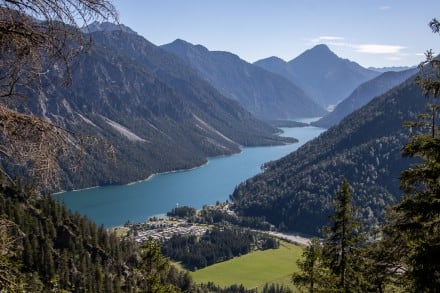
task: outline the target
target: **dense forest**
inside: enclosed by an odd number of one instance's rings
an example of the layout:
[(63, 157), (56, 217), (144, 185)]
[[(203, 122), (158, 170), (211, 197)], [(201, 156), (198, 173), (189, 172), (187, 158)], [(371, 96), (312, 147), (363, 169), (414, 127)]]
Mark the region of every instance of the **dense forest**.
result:
[(159, 244), (152, 241), (146, 243), (141, 247), (132, 240), (118, 237), (114, 232), (110, 232), (82, 216), (70, 212), (63, 206), (50, 197), (41, 197), (30, 190), (23, 191), (19, 188), (9, 186), (2, 184), (0, 188), (0, 219), (6, 223), (11, 223), (6, 230), (1, 230), (2, 249), (1, 262), (2, 276), (0, 280), (0, 288), (13, 288), (17, 291), (46, 292), (53, 290), (64, 290), (72, 292), (154, 292), (153, 288), (165, 288), (171, 291), (187, 290), (192, 283), (187, 273), (174, 270), (161, 254)]
[(376, 98), (368, 104), (350, 115), (315, 139), (305, 144), (296, 151), (281, 159), (264, 165), (264, 172), (245, 181), (236, 188), (230, 197), (235, 211), (242, 216), (264, 217), (270, 222), (281, 229), (297, 231), (313, 235), (322, 235), (321, 227), (327, 224), (331, 209), (332, 198), (343, 176), (349, 180), (353, 189), (353, 201), (359, 208), (358, 213), (363, 219), (367, 227), (376, 227), (384, 218), (384, 212), (387, 207), (397, 202), (401, 197), (401, 191), (399, 187), (399, 177), (401, 172), (408, 167), (413, 159), (401, 157), (401, 149), (408, 140), (410, 131), (402, 126), (405, 121), (416, 119), (417, 115), (425, 110), (426, 102), (422, 92), (414, 77), (383, 95)]
[[(225, 288), (210, 284), (195, 284), (188, 273), (172, 266), (162, 252), (179, 261), (190, 268), (195, 269), (242, 254), (258, 248), (265, 249), (276, 248), (278, 244), (273, 238), (250, 232), (243, 233), (241, 229), (214, 229), (199, 239), (194, 236), (177, 236), (161, 246), (158, 242), (151, 240), (140, 245), (130, 237), (121, 237), (77, 213), (73, 213), (50, 197), (41, 197), (34, 191), (20, 187), (12, 187), (4, 183), (0, 187), (0, 246), (2, 253), (0, 257), (0, 291), (11, 292), (166, 292), (257, 292), (238, 285)], [(288, 288), (268, 283), (262, 292), (275, 293), (290, 292)], [(182, 249), (191, 250), (184, 253)]]
[[(189, 208), (171, 211), (207, 223), (228, 222), (254, 226), (275, 224), (281, 229), (293, 229), (323, 235), (322, 239), (313, 238), (298, 263), (300, 271), (292, 274), (292, 282), (301, 290), (312, 292), (440, 292), (440, 86), (439, 72), (440, 60), (428, 50), (420, 75), (378, 98), (296, 152), (278, 161), (266, 164), (264, 173), (240, 185), (231, 196), (236, 214), (227, 210), (204, 208), (198, 216)], [(0, 288), (0, 292), (255, 292), (238, 284), (223, 289), (213, 284), (195, 284), (187, 272), (172, 266), (163, 254), (159, 243), (150, 239), (139, 245), (131, 238), (100, 227), (85, 217), (70, 211), (50, 197), (42, 195), (35, 186), (23, 184), (12, 176), (4, 158), (21, 160), (21, 166), (48, 188), (60, 173), (58, 162), (61, 153), (68, 157), (69, 146), (83, 152), (82, 139), (72, 132), (26, 112), (20, 113), (0, 102)], [(116, 18), (114, 7), (106, 0), (70, 0), (66, 2), (17, 0), (0, 2), (0, 51), (0, 96), (7, 98), (17, 97), (15, 90), (42, 86), (42, 80), (37, 76), (48, 66), (64, 77), (66, 85), (73, 80), (68, 61), (88, 43), (77, 28), (76, 19)], [(164, 252), (194, 268), (245, 253), (256, 248), (275, 248), (278, 244), (273, 239), (245, 230), (224, 226), (209, 231), (201, 237), (175, 237), (163, 246)], [(203, 83), (194, 89), (190, 84), (192, 73), (182, 80), (174, 75), (175, 71), (160, 71), (156, 62), (152, 67), (161, 79), (155, 83), (165, 92), (188, 90), (189, 96), (195, 97), (198, 90), (208, 93), (209, 101), (196, 99), (190, 112), (179, 113), (179, 106), (187, 105), (180, 96), (176, 96), (181, 104), (158, 100), (157, 106), (170, 107), (167, 118), (191, 117), (202, 133), (210, 133), (227, 144), (239, 145), (208, 127), (200, 117), (210, 115), (201, 109), (216, 105), (217, 96), (226, 108), (235, 108), (236, 103), (224, 100), (214, 89)], [(216, 123), (236, 126), (229, 119), (248, 121), (253, 129), (263, 127), (267, 136), (244, 136), (234, 127), (228, 129), (245, 145), (259, 142), (279, 143), (281, 139), (273, 138), (271, 127), (252, 118), (248, 112), (240, 110), (224, 117), (212, 117)], [(260, 292), (267, 293), (291, 292), (288, 288), (274, 284), (266, 284)], [(101, 116), (100, 125), (112, 125), (120, 130), (120, 124)], [(429, 24), (434, 33), (440, 33), (440, 22), (435, 19)], [(102, 36), (102, 50), (117, 34), (110, 34), (110, 40)], [(175, 82), (171, 89), (162, 87), (162, 79)], [(165, 64), (175, 69), (176, 59), (165, 58)], [(143, 139), (128, 131), (121, 132), (138, 141)], [(139, 55), (131, 63), (149, 63)], [(126, 42), (115, 42), (113, 46), (130, 47)], [(156, 47), (147, 46), (142, 49), (158, 52)], [(208, 139), (202, 146), (217, 145)], [(72, 110), (64, 100), (63, 110)], [(408, 129), (404, 132), (401, 126), (403, 121)], [(406, 159), (400, 158), (401, 150)]]
[(213, 224), (226, 224), (261, 230), (269, 230), (274, 227), (263, 217), (239, 216), (229, 210), (229, 203), (218, 203), (214, 206), (205, 205), (200, 211), (197, 211), (193, 208), (185, 206), (174, 208), (166, 215), (173, 217), (185, 218), (191, 222), (210, 225)]
[[(401, 152), (404, 157), (415, 158), (410, 167), (403, 170), (399, 177), (400, 186), (404, 194), (401, 200), (390, 206), (382, 225), (373, 229), (362, 230), (363, 223), (356, 212), (362, 203), (356, 204), (352, 197), (353, 189), (346, 178), (342, 180), (332, 201), (332, 210), (329, 225), (322, 228), (324, 240), (312, 239), (310, 245), (304, 249), (303, 259), (298, 261), (300, 271), (293, 274), (292, 280), (299, 288), (309, 292), (430, 292), (435, 293), (440, 292), (440, 264), (438, 260), (440, 255), (440, 126), (439, 112), (440, 82), (438, 73), (440, 60), (430, 50), (426, 54), (426, 61), (420, 65), (420, 73), (415, 81), (425, 96), (418, 102), (426, 106), (425, 110), (403, 124), (412, 131)], [(440, 22), (434, 18), (429, 24), (434, 33), (440, 33)]]
[(162, 250), (164, 255), (169, 257), (173, 260), (181, 262), (184, 267), (190, 270), (197, 270), (216, 263), (228, 260), (234, 257), (244, 255), (255, 250), (275, 249), (279, 247), (279, 241), (268, 235), (259, 233), (253, 232), (248, 229), (238, 228), (231, 226), (223, 226), (221, 227), (215, 227), (209, 230), (203, 235), (199, 237), (194, 235), (175, 235), (170, 239), (163, 243)]

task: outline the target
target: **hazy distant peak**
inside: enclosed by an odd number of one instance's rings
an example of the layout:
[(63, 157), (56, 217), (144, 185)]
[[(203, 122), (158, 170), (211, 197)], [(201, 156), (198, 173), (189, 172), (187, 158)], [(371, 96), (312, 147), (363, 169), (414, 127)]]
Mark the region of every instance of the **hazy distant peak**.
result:
[(175, 45), (184, 45), (193, 46), (193, 44), (182, 39), (178, 38), (176, 39), (172, 42), (169, 44), (172, 45), (170, 44)]
[(259, 61), (254, 62), (254, 64), (258, 65), (258, 63), (262, 63), (277, 64), (284, 64), (287, 62), (281, 58), (280, 58), (276, 56), (272, 56), (263, 59), (257, 60)]
[(211, 51), (207, 48), (202, 45), (199, 44), (195, 45), (187, 41), (181, 39), (177, 39), (171, 43), (160, 46), (166, 50), (175, 52), (176, 50), (184, 52), (196, 53), (205, 55), (210, 53), (214, 54), (218, 56), (226, 56), (230, 58), (237, 59), (241, 59), (239, 56), (230, 52), (224, 51)]
[(373, 70), (379, 72), (384, 72), (391, 71), (396, 72), (403, 71), (417, 67), (417, 66), (396, 66), (392, 67), (383, 67), (379, 68), (375, 67), (370, 67), (367, 69)]
[(205, 47), (204, 46), (199, 44), (195, 45), (187, 41), (178, 38), (171, 43), (163, 45), (161, 46), (164, 47), (171, 47), (188, 50), (196, 50), (202, 52), (208, 52), (209, 50)]
[(328, 46), (324, 44), (321, 44), (317, 45), (312, 48), (305, 51), (293, 60), (298, 60), (312, 58), (320, 58), (318, 59), (325, 58), (337, 59), (339, 58), (334, 52), (330, 50)]
[(109, 22), (101, 22), (95, 21), (89, 25), (82, 28), (81, 30), (85, 33), (91, 33), (99, 31), (109, 32), (116, 31), (121, 31), (137, 35), (137, 33), (130, 28), (122, 24), (118, 24)]
[(305, 94), (304, 91), (283, 77), (264, 70), (247, 62), (236, 55), (232, 53), (224, 51), (211, 51), (200, 45), (194, 45), (182, 40), (178, 39), (171, 43), (160, 47), (176, 55), (198, 72), (200, 76), (213, 85), (225, 96), (237, 101), (250, 112), (261, 118), (269, 120), (284, 118), (299, 117), (310, 115), (313, 116), (315, 112), (320, 115), (324, 114), (324, 109), (312, 101), (310, 97)]
[(319, 44), (306, 51), (303, 53), (311, 52), (324, 53), (328, 53), (336, 55), (326, 44)]
[(327, 51), (331, 51), (327, 45), (325, 44), (319, 44), (317, 45), (316, 45), (312, 48), (309, 50), (320, 50)]

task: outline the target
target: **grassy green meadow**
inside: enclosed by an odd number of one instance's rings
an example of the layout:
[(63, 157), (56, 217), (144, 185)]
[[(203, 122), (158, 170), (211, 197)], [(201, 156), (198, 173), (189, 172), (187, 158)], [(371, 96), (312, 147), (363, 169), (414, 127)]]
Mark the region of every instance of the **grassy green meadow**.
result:
[(242, 284), (247, 288), (261, 287), (266, 283), (277, 283), (292, 286), (290, 279), (292, 273), (297, 270), (296, 260), (301, 257), (302, 251), (302, 247), (282, 241), (279, 249), (272, 249), (264, 251), (258, 251), (201, 269), (190, 273), (196, 283), (207, 283), (210, 281), (221, 286), (228, 286), (234, 284)]

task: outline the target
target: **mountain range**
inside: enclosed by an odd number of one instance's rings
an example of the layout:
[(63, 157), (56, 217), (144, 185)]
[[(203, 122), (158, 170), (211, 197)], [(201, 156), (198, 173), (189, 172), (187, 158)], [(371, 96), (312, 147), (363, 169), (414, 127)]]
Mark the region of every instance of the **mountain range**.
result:
[(214, 51), (210, 51), (206, 48), (200, 45), (193, 45), (182, 40), (177, 40), (169, 44), (161, 46), (167, 51), (175, 54), (191, 67), (196, 70), (201, 77), (210, 83), (216, 88), (225, 96), (237, 101), (246, 109), (259, 118), (266, 120), (289, 119), (297, 118), (322, 116), (325, 112), (324, 108), (320, 106), (315, 102), (299, 87), (285, 78), (242, 60), (238, 56), (228, 52)]
[[(50, 70), (51, 74), (42, 77), (42, 86), (29, 101), (27, 111), (51, 121), (73, 132), (102, 137), (114, 146), (117, 158), (116, 167), (104, 154), (88, 148), (80, 172), (72, 172), (70, 166), (63, 166), (62, 182), (65, 189), (125, 183), (146, 178), (151, 174), (180, 169), (186, 169), (206, 163), (207, 157), (239, 152), (241, 146), (269, 145), (292, 143), (295, 139), (283, 138), (276, 135), (279, 130), (257, 119), (236, 101), (221, 94), (222, 90), (242, 96), (254, 92), (253, 111), (263, 110), (259, 115), (268, 119), (277, 120), (323, 113), (323, 109), (308, 99), (304, 92), (279, 74), (272, 73), (244, 61), (235, 55), (225, 52), (211, 52), (201, 46), (195, 46), (180, 40), (161, 47), (156, 46), (126, 27), (106, 24), (95, 24), (87, 29), (93, 40), (91, 51), (79, 57), (75, 64), (72, 87), (64, 88), (56, 84), (56, 70)], [(327, 170), (332, 175), (312, 174), (308, 167), (310, 163), (338, 168), (342, 168), (343, 164), (337, 163), (342, 153), (357, 154), (372, 142), (378, 140), (387, 147), (395, 140), (385, 140), (372, 134), (372, 141), (352, 140), (355, 134), (341, 135), (355, 132), (354, 125), (361, 125), (358, 121), (354, 124), (341, 123), (337, 128), (330, 129), (323, 137), (329, 137), (330, 141), (324, 140), (323, 145), (309, 144), (280, 162), (288, 162), (290, 158), (294, 158), (296, 168), (285, 167), (285, 172), (296, 171), (287, 176), (277, 169), (274, 173), (269, 171), (280, 163), (269, 163), (263, 176), (275, 173), (279, 178), (268, 179), (279, 183), (274, 190), (286, 185), (287, 178), (296, 178), (298, 184), (307, 178), (312, 178), (322, 181), (318, 185), (324, 184), (326, 190), (334, 188), (336, 181), (332, 171), (319, 167), (321, 171)], [(325, 46), (317, 46), (288, 63), (272, 57), (270, 64), (278, 64), (280, 68), (302, 68), (306, 73), (316, 68), (317, 58), (321, 58), (322, 70), (318, 70), (317, 80), (322, 79), (327, 65), (335, 65), (333, 80), (352, 74), (358, 79), (351, 86), (368, 76), (381, 74), (363, 68), (355, 63), (339, 58)], [(242, 213), (248, 210), (241, 203), (252, 197), (242, 185), (232, 197)], [(374, 92), (371, 87), (383, 79), (395, 82), (408, 72), (383, 74), (371, 83), (364, 86), (369, 93)], [(358, 115), (367, 122), (378, 113), (385, 113), (383, 108), (362, 107), (367, 114)], [(385, 131), (387, 137), (396, 137), (390, 132), (398, 128), (389, 126), (385, 129), (365, 128), (376, 135)], [(299, 229), (289, 221), (274, 219), (275, 223)], [(361, 144), (357, 151), (339, 149), (343, 146), (356, 148), (357, 143)], [(300, 190), (308, 194), (307, 185), (299, 185)], [(383, 196), (389, 198), (392, 188), (387, 188)], [(273, 99), (266, 99), (261, 93), (273, 95)], [(379, 168), (380, 172), (388, 172), (388, 166)], [(366, 172), (363, 167), (353, 174)], [(329, 85), (323, 81), (321, 91)], [(328, 205), (323, 203), (322, 207), (325, 212)], [(289, 205), (284, 205), (282, 211), (288, 209)], [(326, 182), (326, 178), (333, 178), (331, 182)], [(258, 205), (258, 199), (251, 206)], [(376, 213), (376, 205), (372, 210)], [(386, 153), (391, 154), (395, 149)]]
[(292, 143), (293, 139), (282, 138), (276, 135), (279, 131), (255, 118), (235, 101), (226, 98), (177, 57), (154, 45), (138, 35), (129, 31), (106, 26), (105, 30), (95, 30), (91, 35), (93, 40), (91, 51), (78, 57), (72, 76), (72, 86), (67, 88), (60, 86), (56, 83), (56, 70), (51, 70), (52, 74), (42, 77), (41, 91), (35, 92), (28, 102), (27, 111), (44, 118), (73, 132), (101, 137), (114, 146), (116, 154), (116, 165), (102, 153), (88, 149), (79, 172), (71, 172), (71, 166), (63, 166), (66, 173), (62, 174), (63, 189), (80, 188), (99, 185), (120, 184), (147, 178), (151, 174), (179, 169), (188, 169), (205, 163), (208, 157), (240, 152), (240, 146), (269, 145)]
[(364, 82), (378, 76), (379, 72), (367, 69), (352, 61), (340, 58), (334, 53), (325, 44), (320, 44), (306, 51), (290, 61), (287, 62), (277, 57), (271, 57), (257, 61), (254, 64), (288, 79), (301, 88), (321, 106), (330, 108), (347, 97), (355, 88)]
[(336, 106), (334, 110), (325, 115), (324, 117), (317, 121), (311, 124), (319, 127), (328, 128), (339, 123), (344, 117), (365, 105), (375, 97), (384, 93), (403, 82), (408, 78), (414, 75), (418, 71), (416, 67), (401, 71), (391, 71), (385, 72), (378, 76), (362, 84), (353, 91), (349, 96)]
[(349, 115), (338, 124), (282, 159), (265, 164), (264, 172), (240, 184), (230, 197), (237, 213), (242, 215), (263, 217), (280, 228), (315, 235), (321, 234), (320, 227), (329, 223), (329, 216), (332, 211), (333, 199), (343, 178), (347, 179), (352, 187), (353, 203), (358, 210), (358, 216), (365, 222), (367, 227), (375, 227), (383, 218), (385, 209), (398, 200), (402, 193), (399, 188), (399, 177), (402, 170), (408, 167), (411, 161), (401, 156), (402, 147), (408, 140), (409, 130), (402, 127), (404, 121), (417, 119), (417, 114), (426, 110), (426, 101), (421, 90), (412, 77), (400, 85), (373, 100), (363, 107)]
[(416, 68), (416, 66), (393, 66), (391, 67), (368, 67), (369, 70), (371, 70), (384, 73), (385, 72), (392, 71), (396, 72), (401, 71), (407, 71), (405, 70)]

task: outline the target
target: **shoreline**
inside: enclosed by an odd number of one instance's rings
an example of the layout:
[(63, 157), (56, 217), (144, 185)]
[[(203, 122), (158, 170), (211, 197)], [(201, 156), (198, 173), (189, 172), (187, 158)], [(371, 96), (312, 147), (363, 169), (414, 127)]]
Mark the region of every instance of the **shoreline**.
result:
[[(92, 186), (83, 188), (68, 190), (62, 190), (52, 193), (51, 196), (55, 196), (63, 193), (70, 192), (75, 192), (82, 191), (115, 185), (116, 186), (129, 186), (148, 181), (152, 179), (156, 176), (169, 174), (190, 171), (203, 167), (209, 164), (210, 160), (224, 157), (228, 157), (238, 155), (242, 153), (245, 148), (271, 147), (276, 146), (276, 145), (247, 146), (239, 145), (239, 152), (234, 152), (230, 154), (221, 154), (217, 156), (206, 157), (206, 162), (200, 165), (195, 166), (187, 169), (177, 169), (156, 173), (151, 174), (145, 178), (133, 181), (126, 183), (116, 184), (102, 185)], [(301, 123), (308, 123), (309, 125), (305, 127), (315, 127), (309, 123), (319, 120), (321, 117), (305, 117), (307, 118), (287, 119), (288, 120), (293, 121)], [(282, 138), (284, 133), (283, 128), (299, 128), (297, 127), (277, 127), (280, 132), (274, 133)], [(300, 142), (296, 137), (291, 137), (296, 140), (290, 143), (286, 142), (277, 146), (285, 146), (295, 144)], [(285, 138), (290, 136), (284, 136)]]
[[(240, 151), (229, 154), (222, 154), (222, 155), (206, 157), (206, 162), (200, 165), (185, 169), (175, 169), (173, 170), (150, 174), (148, 177), (138, 180), (123, 184), (114, 184), (114, 186), (129, 186), (148, 181), (152, 179), (157, 176), (165, 175), (175, 173), (186, 172), (190, 171), (207, 166), (210, 162), (210, 160), (217, 159), (239, 155), (242, 153), (244, 148), (270, 147), (274, 147), (270, 145), (256, 146), (240, 146)], [(82, 191), (99, 188), (104, 187), (111, 186), (113, 185), (99, 185), (77, 189), (69, 190), (62, 190), (51, 194), (51, 196), (60, 194), (68, 192), (75, 192)], [(300, 142), (295, 138), (298, 141), (291, 143), (281, 144), (278, 146), (284, 146), (294, 144)], [(279, 133), (282, 134), (284, 133)]]
[[(286, 145), (284, 144), (275, 147), (271, 146), (259, 146), (241, 147), (237, 149), (231, 154), (225, 154), (203, 158), (197, 162), (190, 168), (186, 168), (175, 169), (168, 171), (149, 174), (139, 180), (125, 182), (124, 184), (114, 184), (99, 186), (94, 186), (81, 189), (77, 189), (69, 191), (60, 191), (53, 194), (55, 199), (62, 201), (80, 202), (81, 206), (77, 209), (83, 208), (92, 210), (91, 215), (96, 209), (97, 220), (103, 223), (107, 223), (107, 228), (115, 228), (119, 226), (123, 226), (128, 218), (133, 222), (143, 222), (148, 220), (153, 214), (156, 215), (162, 211), (169, 210), (174, 206), (174, 203), (170, 204), (162, 204), (160, 209), (151, 208), (147, 205), (144, 209), (135, 205), (133, 211), (124, 211), (123, 215), (115, 215), (118, 220), (114, 219), (108, 214), (104, 208), (100, 207), (99, 200), (102, 197), (103, 202), (113, 207), (118, 200), (116, 193), (123, 193), (124, 186), (134, 186), (135, 184), (142, 183), (133, 187), (129, 187), (130, 192), (134, 192), (138, 189), (142, 189), (144, 184), (147, 186), (155, 186), (164, 182), (168, 182), (168, 176), (153, 178), (160, 175), (168, 175), (172, 178), (175, 176), (181, 181), (185, 178), (192, 178), (191, 171), (196, 170), (194, 174), (198, 179), (199, 174), (205, 174), (205, 172), (211, 172), (212, 167), (206, 166), (217, 166), (217, 164), (223, 166), (222, 162), (217, 163), (218, 159), (227, 158), (232, 158), (232, 162), (241, 162), (233, 158), (245, 153), (247, 157), (261, 154), (265, 154), (267, 148), (269, 149), (274, 148), (273, 154), (277, 156), (290, 153), (296, 149), (302, 144), (309, 139), (310, 135), (321, 132), (317, 130), (296, 130), (298, 127), (292, 128), (282, 128), (282, 135), (295, 138), (297, 133), (299, 138), (299, 143), (289, 143), (287, 144), (295, 147), (285, 149)], [(98, 195), (97, 199), (84, 197), (79, 196), (79, 200), (75, 200), (77, 193), (69, 193), (72, 191), (85, 191), (84, 195), (89, 193), (93, 195), (96, 191)], [(202, 206), (203, 203), (208, 204), (213, 202), (203, 199), (205, 195), (201, 194), (196, 207)], [(261, 165), (254, 167), (259, 169), (252, 169), (252, 174), (262, 172)], [(225, 191), (219, 186), (218, 190), (222, 190), (221, 194), (229, 194), (233, 189)], [(271, 156), (267, 157), (270, 159), (263, 160), (264, 156), (255, 162), (264, 161), (270, 161)], [(220, 201), (225, 201), (228, 197), (219, 196)], [(97, 208), (91, 207), (89, 202), (99, 206)], [(183, 192), (178, 189), (166, 192)], [(110, 197), (107, 197), (106, 187), (108, 188)], [(243, 177), (243, 181), (252, 175), (248, 175), (247, 177)], [(308, 126), (312, 129), (317, 127)], [(170, 175), (176, 173), (181, 175)], [(162, 201), (159, 197), (158, 202)], [(254, 151), (255, 148), (260, 149)], [(180, 198), (176, 201), (180, 202)], [(140, 198), (145, 198), (135, 195)], [(270, 153), (273, 151), (267, 151)], [(208, 168), (200, 169), (204, 167)], [(188, 175), (185, 173), (191, 173)], [(120, 199), (125, 201), (123, 198)]]
[[(148, 181), (152, 179), (157, 176), (175, 173), (191, 171), (208, 165), (210, 160), (233, 156), (241, 154), (245, 148), (271, 147), (276, 146), (276, 145), (247, 146), (239, 145), (239, 152), (234, 152), (230, 154), (222, 154), (215, 156), (206, 157), (206, 162), (200, 165), (197, 165), (193, 167), (185, 169), (177, 169), (156, 173), (151, 174), (145, 178), (121, 184), (114, 184), (116, 186), (129, 186)], [(63, 193), (70, 192), (75, 192), (87, 190), (104, 187), (105, 187), (114, 185), (112, 184), (108, 185), (100, 185), (82, 188), (69, 190), (62, 190), (51, 194), (51, 196), (55, 195), (55, 196)], [(283, 138), (284, 131), (281, 128), (296, 128), (294, 127), (277, 127), (281, 131), (275, 134)], [(296, 137), (291, 137), (296, 140), (291, 143), (286, 143), (280, 144), (277, 146), (285, 146), (298, 143), (299, 141)]]
[(206, 162), (198, 166), (193, 167), (186, 169), (177, 169), (163, 172), (157, 173), (153, 173), (147, 177), (147, 178), (131, 182), (125, 184), (121, 184), (121, 186), (129, 186), (140, 183), (149, 181), (150, 180), (157, 176), (171, 174), (176, 173), (185, 172), (197, 169), (205, 166), (209, 164), (209, 160), (206, 161)]
[(98, 185), (97, 186), (93, 186), (84, 188), (69, 190), (62, 190), (51, 194), (51, 196), (57, 195), (67, 192), (77, 192), (87, 190), (95, 189), (100, 188), (105, 186), (106, 185), (102, 186)]
[(176, 173), (187, 172), (195, 170), (203, 167), (209, 165), (210, 161), (210, 160), (224, 157), (228, 157), (238, 155), (242, 153), (243, 151), (242, 146), (240, 146), (240, 151), (235, 153), (215, 156), (209, 157), (206, 158), (206, 162), (200, 165), (185, 169), (178, 169), (162, 172), (157, 173), (153, 173), (147, 177), (147, 178), (131, 182), (124, 184), (119, 184), (123, 186), (128, 186), (148, 181), (154, 178), (154, 177), (164, 175)]

